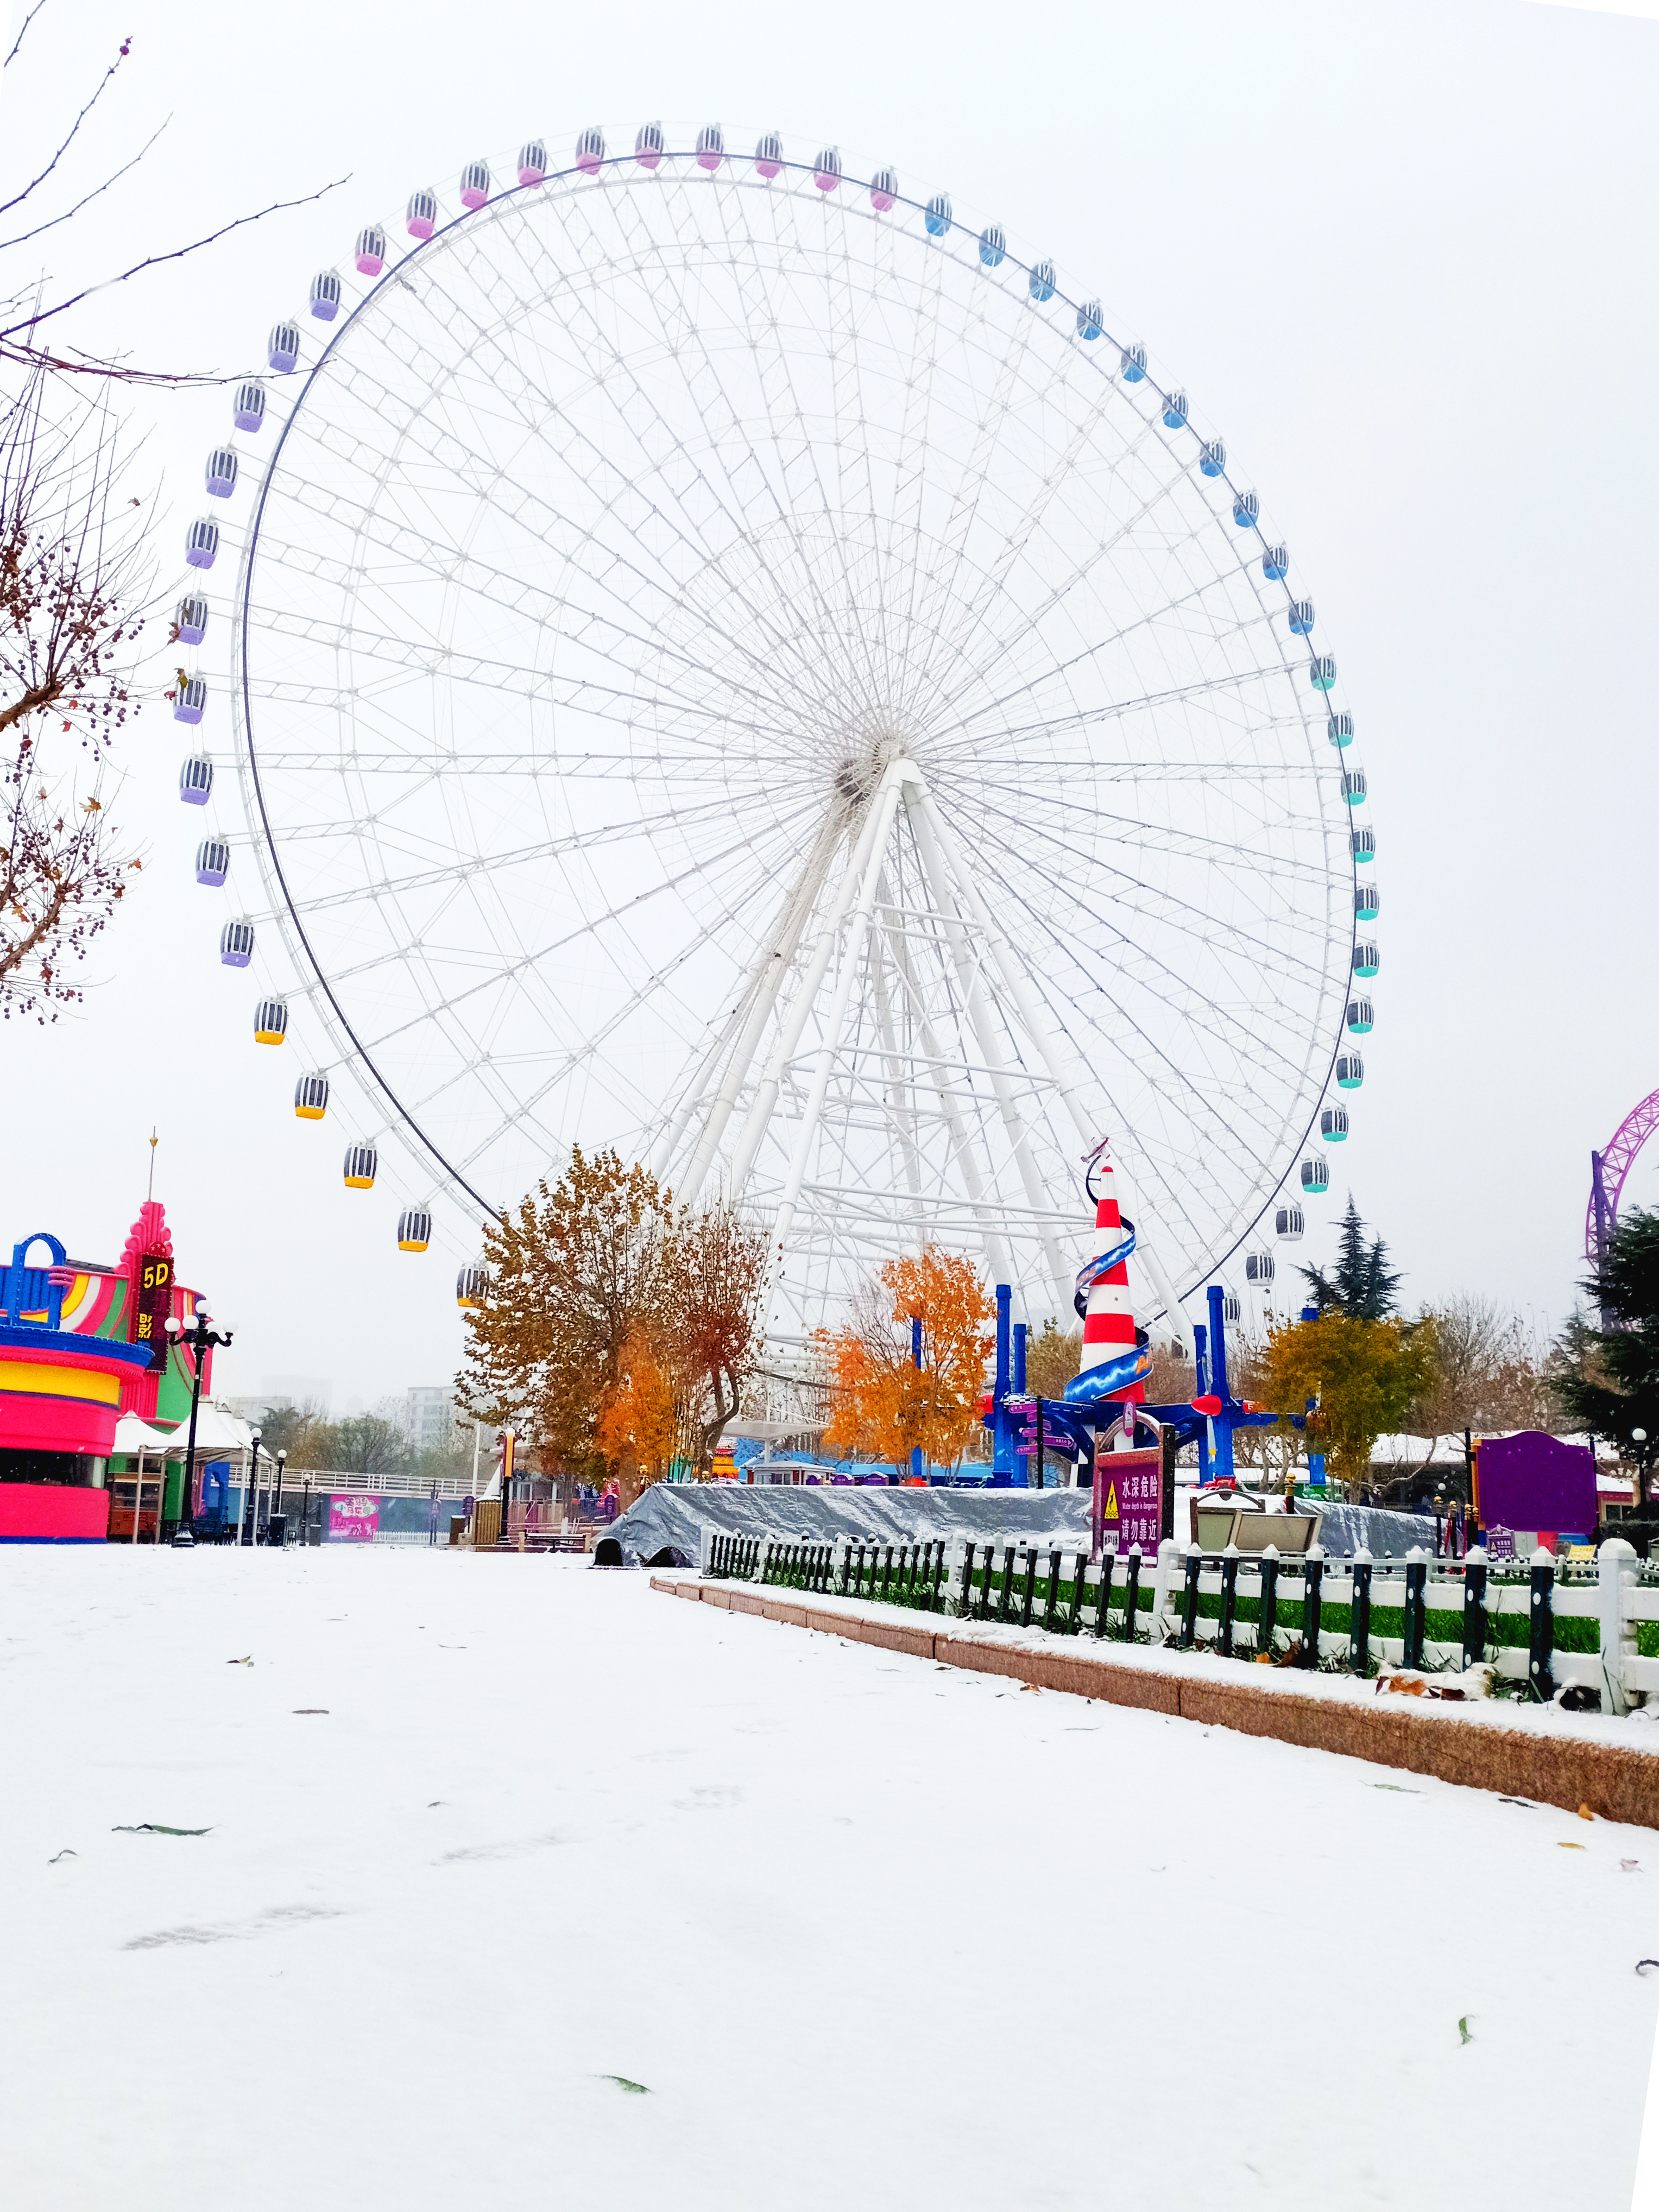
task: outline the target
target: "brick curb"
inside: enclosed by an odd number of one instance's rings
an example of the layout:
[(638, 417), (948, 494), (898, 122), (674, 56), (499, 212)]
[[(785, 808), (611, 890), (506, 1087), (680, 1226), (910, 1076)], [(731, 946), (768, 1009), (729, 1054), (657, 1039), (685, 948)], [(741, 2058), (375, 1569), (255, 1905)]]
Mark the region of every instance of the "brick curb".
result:
[(1182, 1679), (1119, 1663), (1105, 1654), (1063, 1648), (1049, 1651), (979, 1641), (957, 1620), (929, 1626), (830, 1611), (735, 1586), (653, 1577), (652, 1589), (945, 1664), (1012, 1678), (1031, 1685), (1352, 1757), (1467, 1786), (1526, 1797), (1576, 1813), (1583, 1804), (1601, 1818), (1659, 1829), (1659, 1759), (1642, 1750), (1571, 1737), (1549, 1738), (1487, 1727), (1462, 1726), (1443, 1710), (1432, 1717), (1411, 1711), (1398, 1698), (1376, 1708), (1255, 1688), (1249, 1683)]

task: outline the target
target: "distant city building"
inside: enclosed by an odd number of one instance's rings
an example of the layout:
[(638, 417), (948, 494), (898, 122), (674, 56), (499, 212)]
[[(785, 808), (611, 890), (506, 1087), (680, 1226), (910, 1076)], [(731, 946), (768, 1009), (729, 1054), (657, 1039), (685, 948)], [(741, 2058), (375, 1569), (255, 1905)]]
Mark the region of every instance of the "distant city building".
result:
[(456, 1418), (453, 1391), (445, 1387), (415, 1387), (406, 1390), (404, 1426), (412, 1448), (419, 1451), (441, 1447), (452, 1440)]
[(252, 1423), (258, 1423), (265, 1414), (294, 1409), (295, 1401), (287, 1394), (273, 1393), (223, 1398), (217, 1401), (241, 1419)]
[(326, 1417), (331, 1401), (333, 1381), (331, 1377), (277, 1373), (267, 1375), (261, 1379), (262, 1406), (314, 1406)]

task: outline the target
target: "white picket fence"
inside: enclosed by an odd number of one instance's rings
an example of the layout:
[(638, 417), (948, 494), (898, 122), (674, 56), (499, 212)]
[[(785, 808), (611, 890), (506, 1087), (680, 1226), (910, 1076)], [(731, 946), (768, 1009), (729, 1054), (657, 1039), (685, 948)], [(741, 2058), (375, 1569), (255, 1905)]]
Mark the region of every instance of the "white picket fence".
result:
[[(1594, 1567), (1561, 1567), (1542, 1553), (1528, 1566), (1494, 1568), (1479, 1549), (1463, 1561), (1349, 1559), (1274, 1559), (1277, 1650), (1306, 1639), (1310, 1563), (1318, 1561), (1319, 1656), (1353, 1663), (1356, 1591), (1369, 1579), (1369, 1611), (1407, 1610), (1407, 1564), (1425, 1567), (1423, 1613), (1464, 1615), (1470, 1589), (1484, 1616), (1474, 1632), (1482, 1656), (1504, 1679), (1528, 1681), (1535, 1650), (1547, 1650), (1549, 1674), (1556, 1688), (1578, 1684), (1598, 1691), (1605, 1711), (1626, 1712), (1633, 1700), (1659, 1695), (1659, 1657), (1639, 1654), (1638, 1628), (1659, 1621), (1659, 1565), (1644, 1566), (1627, 1541), (1613, 1537), (1602, 1544)], [(871, 1537), (812, 1545), (796, 1540), (733, 1538), (704, 1527), (701, 1572), (891, 1601), (957, 1616), (983, 1617), (1063, 1633), (1121, 1634), (1099, 1614), (1103, 1569), (1074, 1544), (1030, 1538), (919, 1537), (903, 1543)], [(1258, 1620), (1237, 1617), (1241, 1602), (1259, 1612), (1266, 1587), (1261, 1557), (1211, 1553), (1165, 1539), (1153, 1564), (1134, 1554), (1110, 1559), (1109, 1606), (1121, 1614), (1131, 1559), (1141, 1596), (1151, 1588), (1151, 1608), (1138, 1607), (1135, 1625), (1154, 1644), (1190, 1639), (1249, 1658), (1258, 1651)], [(1370, 1662), (1401, 1665), (1407, 1656), (1406, 1638), (1372, 1627), (1364, 1641)], [(1425, 1636), (1420, 1662), (1427, 1670), (1462, 1668), (1466, 1645)], [(1595, 1623), (1594, 1649), (1566, 1650), (1556, 1639), (1565, 1620)], [(1493, 1629), (1519, 1618), (1527, 1632), (1517, 1643), (1498, 1641)], [(1192, 1601), (1218, 1600), (1220, 1619)], [(1347, 1616), (1343, 1626), (1327, 1625), (1333, 1611)]]

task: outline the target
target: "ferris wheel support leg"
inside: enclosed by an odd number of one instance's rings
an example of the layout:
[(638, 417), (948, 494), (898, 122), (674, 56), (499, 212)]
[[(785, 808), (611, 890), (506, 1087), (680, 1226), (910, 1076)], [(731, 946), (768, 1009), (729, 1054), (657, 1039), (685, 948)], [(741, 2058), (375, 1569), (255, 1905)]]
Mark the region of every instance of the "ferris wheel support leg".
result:
[[(714, 1101), (708, 1112), (678, 1194), (684, 1203), (695, 1203), (714, 1158), (720, 1143), (787, 977), (836, 841), (828, 822), (820, 832), (817, 852), (786, 903), (777, 927), (764, 944), (750, 982), (750, 1006), (739, 1037), (730, 1055)], [(684, 1115), (677, 1127), (669, 1152), (677, 1147), (697, 1100), (695, 1087)]]
[[(1085, 1148), (1091, 1150), (1100, 1136), (1089, 1122), (1073, 1085), (1060, 1063), (1026, 982), (926, 787), (921, 788), (921, 804), (968, 904), (984, 934), (1000, 977)], [(1154, 1241), (1137, 1228), (1137, 1253), (1145, 1263), (1164, 1308), (1170, 1332), (1186, 1339), (1190, 1334), (1180, 1301), (1158, 1258)], [(1121, 1161), (1113, 1160), (1123, 1195), (1130, 1195), (1131, 1178), (1124, 1176)], [(1139, 1224), (1145, 1216), (1137, 1206), (1133, 1216)]]
[(904, 938), (902, 933), (894, 935), (891, 947), (895, 969), (915, 1012), (929, 1075), (970, 1205), (983, 1231), (987, 1261), (993, 1282), (1015, 1282), (1012, 1249), (994, 1224), (994, 1210), (988, 1205), (966, 1125), (943, 1073), (945, 1062), (941, 1044), (910, 974)]
[(902, 797), (904, 777), (915, 777), (915, 770), (908, 762), (895, 762), (889, 768), (871, 808), (869, 845), (860, 840), (864, 862), (835, 992), (776, 1213), (772, 1240), (772, 1279), (765, 1304), (769, 1314), (812, 1145), (816, 1136), (835, 1058), (839, 1049), (885, 857), (885, 848)]
[[(924, 786), (916, 785), (920, 805), (906, 794), (907, 811), (912, 832), (944, 926), (980, 1050), (987, 1065), (1030, 1206), (1039, 1218), (1050, 1205), (1015, 1098), (1010, 1073), (991, 1021), (951, 880), (952, 871), (945, 865), (932, 827), (934, 815)], [(1042, 1249), (1063, 1314), (1073, 1295), (1073, 1277), (1052, 1227), (1040, 1231)]]
[[(918, 1231), (923, 1227), (920, 1159), (917, 1147), (914, 1109), (897, 1047), (891, 1000), (888, 988), (882, 931), (878, 927), (872, 940), (872, 983), (878, 1028), (892, 1100), (891, 1116), (897, 1135)], [(877, 889), (878, 903), (882, 902), (885, 888), (884, 876)]]
[[(747, 1115), (734, 1151), (731, 1178), (731, 1194), (733, 1203), (740, 1200), (777, 1099), (784, 1072), (795, 1054), (857, 887), (868, 869), (884, 799), (879, 787), (871, 802), (830, 911), (827, 915), (755, 1098)], [(804, 886), (805, 911), (810, 913), (835, 846), (833, 838), (826, 845), (823, 865), (816, 881)]]

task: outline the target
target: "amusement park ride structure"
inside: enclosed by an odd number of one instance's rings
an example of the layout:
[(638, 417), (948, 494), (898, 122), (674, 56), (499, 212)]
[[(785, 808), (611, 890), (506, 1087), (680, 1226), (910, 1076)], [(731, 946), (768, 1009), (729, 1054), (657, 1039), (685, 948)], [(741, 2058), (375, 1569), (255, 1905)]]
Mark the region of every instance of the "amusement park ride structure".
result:
[[(502, 168), (469, 163), (451, 209), (424, 186), (276, 323), (211, 445), (176, 635), (223, 659), (183, 671), (173, 713), (193, 733), (179, 794), (191, 809), (240, 802), (195, 848), (198, 883), (248, 903), (218, 930), (219, 960), (259, 976), (254, 1038), (297, 1048), (296, 1119), (346, 1121), (345, 1188), (372, 1190), (390, 1145), (403, 1162), (402, 1251), (491, 1218), (578, 1143), (650, 1162), (681, 1200), (740, 1201), (771, 1230), (779, 1344), (805, 1344), (872, 1263), (927, 1237), (973, 1249), (1033, 1320), (1072, 1304), (1078, 1152), (1109, 1131), (1159, 1333), (1191, 1341), (1180, 1307), (1231, 1264), (1261, 1292), (1274, 1276), (1267, 1237), (1299, 1237), (1364, 1079), (1379, 907), (1365, 776), (1306, 587), (1222, 441), (1084, 288), (883, 167), (860, 179), (831, 146), (795, 161), (768, 131), (748, 156), (714, 125), (678, 137), (652, 122), (621, 145), (587, 128), (567, 160), (532, 139)], [(209, 575), (225, 552), (237, 579), (216, 605)], [(456, 1283), (464, 1308), (485, 1294), (470, 1263)]]
[[(1598, 1277), (1617, 1221), (1619, 1206), (1628, 1176), (1641, 1149), (1659, 1126), (1659, 1090), (1645, 1097), (1623, 1121), (1604, 1149), (1591, 1153), (1591, 1185), (1586, 1215), (1584, 1248), (1586, 1259), (1593, 1276)], [(1610, 1316), (1604, 1307), (1601, 1315), (1604, 1328), (1610, 1325)]]

